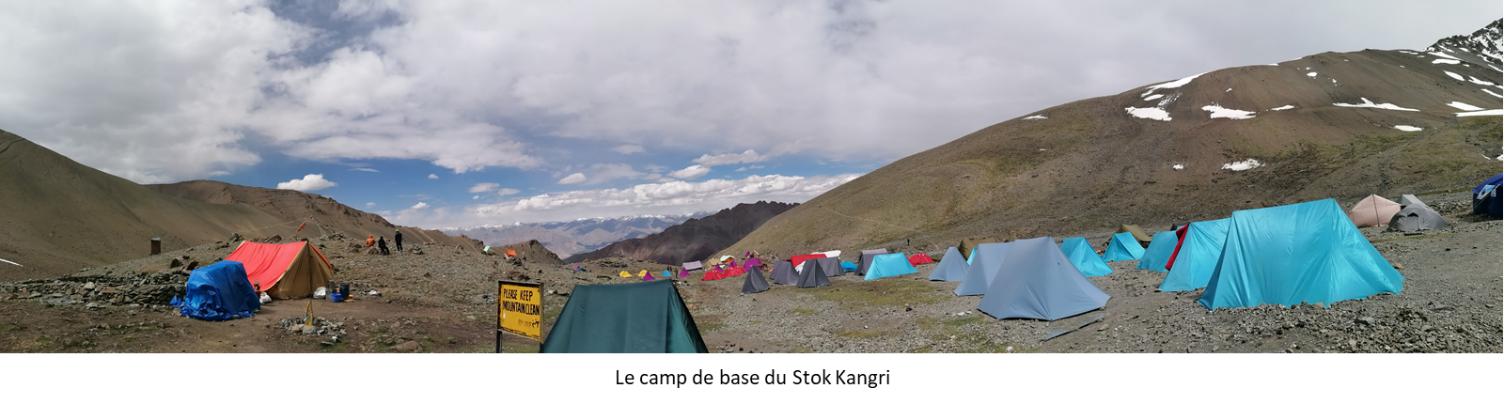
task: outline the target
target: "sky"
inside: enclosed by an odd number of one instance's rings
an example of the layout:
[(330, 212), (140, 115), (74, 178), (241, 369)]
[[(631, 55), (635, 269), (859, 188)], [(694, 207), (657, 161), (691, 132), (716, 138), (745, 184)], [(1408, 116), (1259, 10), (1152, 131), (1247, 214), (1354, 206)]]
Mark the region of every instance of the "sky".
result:
[(1422, 49), (1444, 36), (1470, 34), (1504, 14), (1499, 1), (1261, 1), (1208, 3), (1197, 1), (938, 2), (934, 1), (256, 1), (0, 1), (0, 126), (81, 163), (142, 184), (200, 179), (317, 193), (400, 224), (429, 228), (711, 211), (758, 200), (801, 202), (905, 156), (941, 145), (990, 125), (1071, 101), (1108, 95), (1222, 68), (1273, 63), (1322, 52), (1373, 49)]

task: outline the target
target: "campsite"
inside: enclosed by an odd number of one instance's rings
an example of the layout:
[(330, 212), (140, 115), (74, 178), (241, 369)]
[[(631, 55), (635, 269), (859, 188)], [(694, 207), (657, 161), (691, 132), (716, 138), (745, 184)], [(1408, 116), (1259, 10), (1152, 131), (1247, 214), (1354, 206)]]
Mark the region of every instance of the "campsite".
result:
[[(90, 131), (55, 122), (0, 134), (0, 353), (1495, 353), (1504, 352), (1504, 227), (1501, 221), (1501, 120), (1498, 48), (1502, 19), (1480, 29), (1470, 25), (1420, 51), (1368, 49), (1317, 53), (1277, 63), (1222, 67), (1178, 79), (1153, 76), (1052, 106), (1027, 104), (960, 124), (880, 121), (921, 104), (905, 100), (897, 110), (856, 109), (862, 123), (789, 127), (762, 126), (803, 113), (786, 98), (753, 96), (771, 111), (718, 110), (722, 90), (690, 83), (715, 99), (662, 101), (731, 116), (767, 112), (756, 124), (697, 116), (652, 116), (662, 104), (593, 115), (595, 111), (675, 84), (552, 108), (541, 98), (500, 100), (440, 93), (367, 105), (329, 94), (363, 87), (396, 94), (475, 67), (462, 65), (418, 78), (386, 78), (383, 85), (300, 87), (353, 62), (313, 57), (294, 74), (267, 74), (237, 114), (248, 121), (186, 127), (219, 129), (222, 139), (179, 134), (172, 146), (113, 147), (113, 142), (154, 140), (101, 130), (101, 146), (67, 136)], [(503, 113), (470, 123), (468, 105), (404, 116), (437, 100), (454, 99), (553, 116), (539, 123)], [(509, 79), (517, 88), (479, 91), (533, 97), (564, 74)], [(471, 232), (544, 235), (493, 243), (471, 238)], [(623, 222), (670, 223), (654, 234)], [(611, 77), (605, 83), (655, 83), (655, 79)], [(538, 334), (528, 338), (503, 324), (523, 324)], [(568, 121), (580, 117), (629, 117), (621, 121)], [(589, 222), (582, 234), (552, 231)]]

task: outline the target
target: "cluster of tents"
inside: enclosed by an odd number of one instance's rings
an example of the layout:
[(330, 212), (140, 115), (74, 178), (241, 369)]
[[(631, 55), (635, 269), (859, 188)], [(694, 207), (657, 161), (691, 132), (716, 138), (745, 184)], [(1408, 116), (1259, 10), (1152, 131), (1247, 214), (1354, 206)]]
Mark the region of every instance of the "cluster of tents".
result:
[(334, 268), (319, 250), (306, 241), (282, 244), (272, 244), (244, 241), (224, 259), (212, 265), (191, 271), (184, 296), (174, 299), (173, 305), (185, 316), (202, 320), (221, 321), (239, 317), (249, 317), (262, 303), (262, 297), (281, 299), (301, 298), (313, 295), (316, 289), (326, 286), (334, 275)]
[[(1413, 231), (1446, 227), (1440, 215), (1413, 195), (1403, 195), (1404, 204), (1391, 202), (1375, 195), (1364, 199), (1346, 213), (1331, 199), (1267, 208), (1235, 211), (1229, 218), (1197, 222), (1150, 236), (1137, 226), (1123, 225), (1111, 238), (1100, 256), (1084, 238), (1065, 238), (1057, 247), (1049, 237), (1000, 243), (989, 240), (968, 240), (948, 250), (929, 278), (933, 281), (959, 281), (954, 293), (959, 296), (983, 295), (979, 310), (998, 318), (1060, 319), (1104, 307), (1109, 297), (1086, 279), (1113, 273), (1107, 262), (1138, 259), (1135, 268), (1167, 273), (1159, 287), (1161, 291), (1188, 291), (1206, 288), (1198, 302), (1209, 309), (1235, 307), (1329, 303), (1384, 293), (1400, 293), (1404, 279), (1358, 230), (1364, 226), (1388, 226), (1394, 230)], [(1487, 214), (1489, 199), (1499, 186), (1483, 189), (1475, 190), (1475, 212)]]

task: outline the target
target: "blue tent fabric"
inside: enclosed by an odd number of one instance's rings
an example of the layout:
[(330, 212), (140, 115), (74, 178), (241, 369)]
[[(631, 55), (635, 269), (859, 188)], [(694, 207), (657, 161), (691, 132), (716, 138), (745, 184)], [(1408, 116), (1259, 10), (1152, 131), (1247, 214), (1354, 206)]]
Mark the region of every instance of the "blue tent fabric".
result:
[(1136, 268), (1160, 272), (1166, 272), (1165, 267), (1179, 240), (1176, 236), (1173, 231), (1162, 231), (1156, 233), (1137, 264)]
[(894, 253), (875, 256), (865, 276), (864, 280), (871, 280), (909, 274), (917, 274), (918, 272), (903, 253)]
[(1206, 287), (1216, 267), (1224, 245), (1232, 218), (1191, 223), (1185, 235), (1186, 240), (1181, 243), (1181, 249), (1171, 269), (1159, 287), (1162, 292), (1181, 291), (1188, 291)]
[(977, 248), (973, 248), (971, 252), (967, 257), (966, 261), (968, 265), (972, 265), (975, 256), (978, 249)]
[(1091, 277), (1110, 275), (1113, 271), (1095, 252), (1085, 238), (1078, 237), (1063, 240), (1060, 248), (1063, 253), (1084, 276)]
[(958, 296), (982, 295), (986, 293), (988, 287), (994, 280), (1002, 262), (1009, 252), (1010, 243), (987, 243), (979, 245), (971, 256), (973, 261), (954, 292)]
[(1398, 273), (1350, 221), (1333, 198), (1290, 205), (1233, 212), (1220, 260), (1204, 293), (1198, 302), (1210, 309), (1221, 307), (1252, 307), (1263, 303), (1286, 305), (1323, 303), (1328, 304), (1386, 292), (1398, 294), (1403, 288), (1404, 277)]
[(970, 266), (957, 247), (950, 247), (946, 252), (939, 264), (933, 269), (928, 279), (935, 281), (958, 281), (962, 279)]
[(852, 272), (857, 270), (858, 268), (857, 264), (849, 261), (842, 261), (840, 265), (842, 269), (846, 272)]
[(1501, 208), (1500, 187), (1504, 185), (1504, 174), (1496, 174), (1474, 188), (1472, 192), (1473, 196), (1473, 213), (1478, 214), (1489, 215), (1495, 217), (1501, 217)]
[(183, 299), (174, 299), (173, 305), (185, 316), (201, 320), (214, 321), (222, 321), (240, 317), (250, 317), (261, 305), (259, 297), (250, 282), (242, 263), (237, 261), (226, 260), (192, 271), (186, 283)]
[(1102, 257), (1105, 262), (1109, 262), (1129, 260), (1133, 260), (1141, 258), (1145, 251), (1131, 233), (1124, 232), (1114, 234)]
[(977, 309), (998, 319), (1015, 318), (1026, 318), (1048, 320), (1056, 320), (1077, 315), (1104, 307), (1110, 296), (1100, 290), (1077, 269), (1050, 237), (1014, 241), (1002, 262), (996, 279), (988, 287)]

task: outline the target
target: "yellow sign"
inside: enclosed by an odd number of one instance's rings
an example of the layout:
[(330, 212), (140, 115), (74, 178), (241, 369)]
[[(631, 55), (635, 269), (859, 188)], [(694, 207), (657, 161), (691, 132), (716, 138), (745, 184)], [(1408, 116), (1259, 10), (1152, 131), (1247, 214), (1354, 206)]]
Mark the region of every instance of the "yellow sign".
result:
[(503, 281), (499, 281), (498, 299), (499, 303), (499, 329), (542, 342), (541, 336), (542, 296), (540, 292), (540, 285)]

